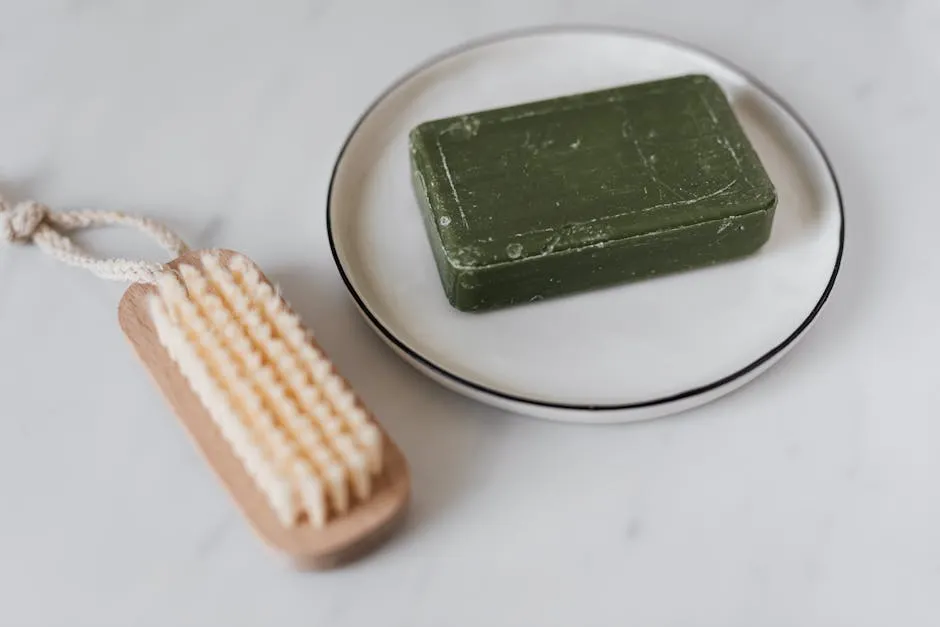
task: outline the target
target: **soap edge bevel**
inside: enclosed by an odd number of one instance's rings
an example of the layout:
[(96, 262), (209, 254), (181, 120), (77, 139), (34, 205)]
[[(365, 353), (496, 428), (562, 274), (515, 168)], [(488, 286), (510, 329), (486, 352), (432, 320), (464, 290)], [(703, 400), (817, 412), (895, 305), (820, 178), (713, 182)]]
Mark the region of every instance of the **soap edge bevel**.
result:
[[(670, 270), (652, 275), (641, 275), (635, 278), (612, 282), (547, 296), (543, 293), (535, 298), (526, 298), (509, 302), (495, 301), (479, 306), (462, 306), (459, 292), (453, 303), (455, 308), (461, 312), (481, 314), (524, 304), (528, 301), (558, 298), (563, 295), (571, 295), (594, 289), (601, 289), (653, 279), (657, 276), (665, 277), (675, 273), (701, 269), (745, 258), (758, 252), (768, 243), (772, 235), (776, 206), (773, 204), (765, 208), (730, 217), (736, 222), (755, 218), (759, 220), (763, 236), (754, 240), (752, 245), (744, 252), (731, 255), (718, 255), (717, 259), (697, 267), (680, 270)], [(629, 240), (642, 239), (643, 235), (611, 241), (602, 245), (595, 244), (590, 246), (598, 250), (615, 249), (631, 244)], [(729, 218), (719, 218), (705, 222), (686, 225), (682, 230), (696, 230), (709, 226), (716, 227)], [(529, 261), (538, 265), (551, 263), (555, 256), (544, 255), (527, 259), (525, 265), (529, 265)], [(500, 271), (509, 264), (503, 264), (503, 268), (493, 267), (469, 274), (478, 276)], [(491, 286), (497, 284), (487, 280), (481, 287), (484, 292)], [(643, 246), (643, 242), (638, 242), (638, 246)]]
[(425, 137), (420, 124), (409, 133), (409, 164), (412, 188), (424, 226), (425, 233), (435, 262), (440, 283), (448, 300), (456, 307), (457, 287), (460, 273), (447, 254), (443, 236), (434, 207), (435, 203), (444, 202), (435, 184), (433, 192), (422, 172), (422, 160), (431, 172), (433, 167), (425, 145)]
[[(565, 93), (537, 99), (518, 102), (512, 104), (462, 112), (442, 117), (429, 119), (418, 124), (411, 129), (410, 133), (420, 130), (433, 129), (442, 126), (450, 126), (462, 119), (473, 118), (482, 114), (491, 115), (512, 113), (530, 107), (535, 107), (558, 102), (582, 100), (590, 101), (608, 94), (632, 88), (644, 88), (653, 89), (662, 84), (685, 80), (702, 79), (721, 88), (715, 79), (707, 74), (700, 72), (692, 72), (672, 75), (660, 78), (630, 83), (622, 83), (575, 93)], [(555, 109), (531, 114), (535, 116), (555, 112)]]
[(773, 220), (777, 203), (776, 194), (771, 200), (764, 206), (728, 216), (703, 221), (677, 225), (670, 228), (634, 234), (619, 238), (603, 240), (582, 246), (545, 253), (525, 256), (517, 259), (502, 260), (486, 264), (468, 266), (459, 264), (448, 257), (444, 255), (450, 267), (458, 271), (482, 271), (508, 265), (518, 265), (549, 258), (554, 258), (577, 253), (594, 248), (606, 247), (654, 236), (670, 234), (675, 232), (722, 222), (730, 218), (740, 219), (752, 216), (759, 213), (766, 213)]

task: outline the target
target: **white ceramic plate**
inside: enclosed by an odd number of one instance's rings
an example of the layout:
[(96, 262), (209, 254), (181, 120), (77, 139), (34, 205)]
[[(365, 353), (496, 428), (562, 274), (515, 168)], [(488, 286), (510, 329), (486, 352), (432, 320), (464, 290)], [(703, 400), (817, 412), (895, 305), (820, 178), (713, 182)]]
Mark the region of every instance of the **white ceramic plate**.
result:
[[(740, 70), (704, 51), (648, 34), (587, 28), (528, 31), (473, 43), (437, 57), (394, 84), (361, 116), (338, 157), (328, 198), (327, 225), (336, 264), (357, 305), (371, 326), (406, 360), (449, 388), (508, 410), (551, 419), (584, 422), (616, 422), (657, 417), (699, 405), (739, 387), (771, 366), (804, 334), (824, 304), (836, 278), (842, 253), (844, 228), (840, 193), (829, 163), (808, 129), (778, 97)], [(770, 241), (754, 257), (706, 269), (482, 314), (461, 313), (450, 307), (443, 293), (410, 184), (406, 135), (411, 127), (425, 120), (493, 107), (691, 72), (708, 73), (723, 86), (779, 192), (779, 203)]]

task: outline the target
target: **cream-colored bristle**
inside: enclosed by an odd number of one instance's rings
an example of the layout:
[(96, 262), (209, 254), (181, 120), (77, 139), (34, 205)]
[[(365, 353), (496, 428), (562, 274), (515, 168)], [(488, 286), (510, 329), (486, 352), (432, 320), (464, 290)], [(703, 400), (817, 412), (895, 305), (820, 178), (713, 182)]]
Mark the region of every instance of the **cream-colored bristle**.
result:
[(371, 496), (375, 477), (382, 472), (382, 434), (327, 357), (312, 343), (310, 334), (250, 262), (236, 255), (226, 266), (216, 254), (206, 253), (200, 259), (202, 268), (180, 264), (177, 275), (169, 272), (159, 277), (150, 310), (159, 339), (169, 353), (282, 524), (295, 525), (302, 520), (318, 528)]
[(319, 527), (325, 524), (328, 510), (325, 493), (322, 483), (310, 466), (306, 464), (302, 464), (297, 475), (304, 506), (308, 519), (312, 525)]
[(367, 497), (370, 491), (371, 487), (368, 465), (365, 457), (356, 447), (352, 439), (347, 436), (339, 436), (337, 439), (337, 447), (343, 460), (346, 464), (351, 476), (354, 490), (358, 498), (363, 498)]
[(349, 508), (349, 494), (347, 480), (347, 474), (344, 468), (339, 463), (335, 463), (328, 466), (324, 469), (327, 480), (329, 484), (331, 502), (335, 510), (343, 514)]
[(325, 360), (322, 356), (317, 356), (315, 361), (308, 362), (307, 365), (315, 382), (322, 383), (327, 379), (332, 371), (332, 367), (330, 363)]
[(369, 462), (370, 470), (373, 474), (378, 474), (381, 470), (383, 463), (382, 434), (374, 424), (370, 423), (361, 423), (356, 429), (356, 437), (366, 452), (367, 458)]
[(312, 416), (317, 420), (318, 424), (322, 425), (332, 418), (332, 411), (329, 405), (319, 401), (310, 411)]
[(366, 423), (368, 420), (368, 415), (361, 407), (353, 407), (346, 415), (350, 423), (357, 426)]

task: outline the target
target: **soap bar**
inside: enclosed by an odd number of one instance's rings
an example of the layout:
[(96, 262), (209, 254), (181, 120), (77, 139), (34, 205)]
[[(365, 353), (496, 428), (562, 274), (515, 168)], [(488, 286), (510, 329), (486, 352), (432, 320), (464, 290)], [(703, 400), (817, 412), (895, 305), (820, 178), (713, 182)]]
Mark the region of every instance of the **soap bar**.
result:
[(720, 86), (707, 75), (687, 75), (504, 107), (424, 122), (409, 132), (411, 177), (444, 292), (452, 306), (463, 311), (485, 311), (706, 266), (753, 253), (769, 239), (777, 200), (776, 191)]

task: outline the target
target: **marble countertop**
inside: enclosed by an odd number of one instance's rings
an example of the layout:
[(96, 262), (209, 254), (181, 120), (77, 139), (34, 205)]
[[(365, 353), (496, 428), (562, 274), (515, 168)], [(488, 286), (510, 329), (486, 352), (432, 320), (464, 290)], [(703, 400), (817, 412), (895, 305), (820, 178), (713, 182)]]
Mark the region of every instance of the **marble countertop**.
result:
[[(295, 573), (254, 538), (138, 364), (117, 325), (116, 306), (123, 290), (22, 247), (0, 249), (0, 624), (6, 625), (455, 625), (871, 626), (940, 623), (940, 406), (937, 176), (940, 172), (940, 6), (932, 0), (641, 1), (139, 2), (76, 1), (0, 3), (0, 190), (16, 198), (32, 197), (56, 207), (124, 209), (161, 219), (199, 247), (223, 246), (244, 251), (277, 280), (412, 461), (415, 500), (405, 529), (381, 550), (347, 568), (326, 573)], [(678, 417), (626, 426), (596, 427), (551, 424), (508, 415), (446, 391), (406, 366), (371, 333), (355, 312), (331, 261), (323, 228), (324, 199), (332, 162), (350, 126), (381, 89), (424, 58), (468, 39), (511, 28), (567, 22), (617, 24), (662, 32), (711, 49), (748, 69), (786, 98), (811, 125), (835, 163), (847, 208), (847, 246), (842, 275), (830, 302), (812, 332), (776, 367), (737, 393)], [(122, 231), (82, 235), (81, 242), (113, 254), (158, 258), (157, 248)]]

